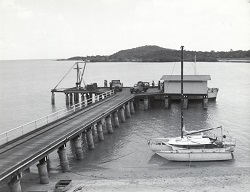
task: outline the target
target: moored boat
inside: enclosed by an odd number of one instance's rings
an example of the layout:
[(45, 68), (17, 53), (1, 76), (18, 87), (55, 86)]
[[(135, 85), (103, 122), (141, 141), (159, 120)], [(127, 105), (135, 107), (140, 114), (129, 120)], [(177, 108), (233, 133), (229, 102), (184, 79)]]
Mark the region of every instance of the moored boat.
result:
[(208, 88), (208, 99), (211, 100), (216, 100), (219, 89), (220, 88)]
[(57, 182), (55, 186), (55, 192), (64, 192), (70, 189), (72, 182), (72, 180), (61, 180)]
[(150, 139), (149, 144), (151, 150), (160, 156), (168, 160), (175, 161), (211, 161), (230, 160), (234, 158), (233, 153), (235, 146), (235, 141), (232, 137), (227, 134), (225, 134), (221, 126), (214, 128), (204, 129), (192, 131), (186, 131), (185, 128), (183, 119), (183, 56), (183, 47), (182, 45), (181, 70), (181, 136), (174, 138), (156, 138)]
[[(219, 127), (202, 130), (194, 131), (190, 132), (184, 131), (186, 135), (181, 138), (181, 137), (172, 138), (167, 141), (163, 140), (162, 141), (158, 140), (158, 145), (155, 145), (154, 142), (155, 140), (150, 141), (150, 148), (157, 154), (166, 159), (173, 161), (212, 161), (225, 160), (229, 160), (233, 159), (233, 153), (235, 145), (235, 140), (231, 136), (224, 134), (222, 127)], [(216, 134), (211, 134), (211, 131), (215, 130), (222, 135)], [(159, 146), (157, 151), (155, 146)], [(208, 132), (208, 134), (204, 133)]]

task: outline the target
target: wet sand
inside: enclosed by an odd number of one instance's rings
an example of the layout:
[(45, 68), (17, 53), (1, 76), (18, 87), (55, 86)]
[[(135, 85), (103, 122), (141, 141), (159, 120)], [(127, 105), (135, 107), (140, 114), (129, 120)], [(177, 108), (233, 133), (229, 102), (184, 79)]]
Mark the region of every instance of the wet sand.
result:
[(83, 172), (55, 173), (50, 173), (50, 184), (39, 184), (38, 173), (31, 173), (27, 174), (22, 178), (21, 183), (23, 191), (43, 191), (41, 190), (52, 192), (56, 183), (57, 182), (62, 179), (72, 179), (72, 186), (67, 192), (82, 192), (86, 191), (91, 192), (104, 192), (117, 191), (121, 192), (134, 191), (168, 191), (166, 192), (175, 191), (195, 191), (199, 192), (212, 191), (235, 191), (239, 192), (244, 191), (249, 191), (250, 187), (250, 167), (230, 167), (198, 168), (190, 166), (189, 168), (175, 169), (155, 169), (141, 168), (140, 170), (136, 169), (123, 169), (115, 170), (105, 169), (87, 170)]

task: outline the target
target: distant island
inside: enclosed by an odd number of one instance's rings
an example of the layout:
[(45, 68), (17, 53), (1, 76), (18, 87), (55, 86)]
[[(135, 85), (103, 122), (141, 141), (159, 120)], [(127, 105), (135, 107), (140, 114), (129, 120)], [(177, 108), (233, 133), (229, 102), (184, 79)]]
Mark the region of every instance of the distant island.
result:
[[(175, 62), (180, 61), (180, 50), (168, 49), (153, 45), (147, 45), (139, 47), (120, 51), (109, 56), (101, 56), (101, 55), (82, 57), (84, 56), (77, 56), (65, 59), (58, 59), (59, 61), (66, 60), (87, 60), (91, 62)], [(250, 62), (250, 50), (246, 51), (239, 50), (235, 51), (231, 50), (232, 51), (225, 52), (221, 51), (217, 52), (213, 51), (208, 52), (196, 51), (184, 51), (185, 56), (184, 61), (194, 62), (196, 55), (196, 62), (216, 62), (220, 61), (233, 62)]]

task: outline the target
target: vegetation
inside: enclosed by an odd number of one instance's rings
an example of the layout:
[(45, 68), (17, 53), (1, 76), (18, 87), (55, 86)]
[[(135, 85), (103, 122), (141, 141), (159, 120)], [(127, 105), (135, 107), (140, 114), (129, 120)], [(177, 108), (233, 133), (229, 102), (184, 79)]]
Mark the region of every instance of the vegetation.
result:
[[(72, 57), (66, 60), (84, 60), (86, 59), (92, 62), (173, 62), (180, 61), (180, 50), (176, 50), (163, 48), (158, 46), (141, 46), (143, 47), (131, 48), (133, 49), (122, 50), (109, 56), (99, 56), (101, 55), (82, 57), (83, 56)], [(214, 62), (222, 60), (230, 61), (231, 60), (250, 60), (250, 50), (246, 51), (239, 50), (235, 51), (232, 50), (228, 52), (218, 52), (212, 51), (208, 52), (194, 51), (184, 51), (184, 60), (187, 61), (193, 62), (196, 54), (196, 61)]]

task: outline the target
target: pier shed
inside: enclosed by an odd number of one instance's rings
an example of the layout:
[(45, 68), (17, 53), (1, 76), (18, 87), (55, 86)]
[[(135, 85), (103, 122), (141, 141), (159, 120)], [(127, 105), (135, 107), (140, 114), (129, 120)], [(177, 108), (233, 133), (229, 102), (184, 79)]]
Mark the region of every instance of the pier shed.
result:
[[(211, 78), (210, 75), (184, 75), (183, 78), (183, 91), (184, 95), (191, 95), (198, 96), (207, 95), (208, 88), (207, 87), (207, 81), (212, 79)], [(163, 92), (168, 95), (180, 95), (181, 93), (181, 76), (179, 75), (163, 75), (161, 79), (164, 83), (163, 84)]]
[[(210, 75), (184, 75), (183, 78), (183, 87), (184, 101), (183, 106), (184, 108), (188, 108), (188, 100), (191, 99), (202, 99), (203, 101), (203, 108), (207, 110), (208, 96), (208, 92), (207, 81), (211, 79)], [(171, 105), (171, 101), (172, 99), (176, 100), (181, 98), (181, 75), (164, 75), (161, 79), (161, 81), (163, 81), (162, 87), (164, 95), (165, 104), (165, 108), (169, 108)]]

